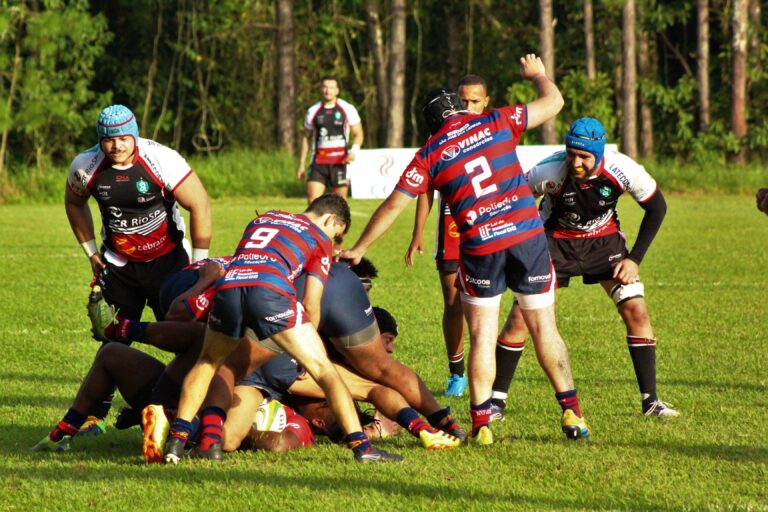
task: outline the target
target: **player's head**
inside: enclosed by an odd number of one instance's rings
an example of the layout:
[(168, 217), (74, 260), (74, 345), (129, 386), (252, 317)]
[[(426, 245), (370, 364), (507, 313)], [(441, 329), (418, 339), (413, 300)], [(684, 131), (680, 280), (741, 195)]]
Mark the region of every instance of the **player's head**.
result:
[(490, 98), (487, 93), (487, 86), (485, 80), (478, 75), (468, 74), (460, 79), (457, 86), (457, 92), (462, 102), (463, 108), (471, 112), (480, 114), (489, 106)]
[(327, 76), (322, 78), (321, 83), (321, 94), (324, 102), (331, 102), (335, 101), (338, 97), (340, 90), (339, 81), (334, 77)]
[(133, 155), (139, 136), (138, 126), (134, 115), (131, 110), (122, 105), (111, 105), (100, 112), (96, 127), (97, 135), (101, 148), (113, 164), (123, 164), (128, 162)]
[(332, 240), (345, 234), (351, 223), (351, 214), (348, 204), (345, 199), (338, 195), (330, 193), (321, 196), (315, 199), (305, 211), (308, 217)]
[(350, 267), (353, 273), (357, 275), (366, 292), (369, 293), (372, 286), (372, 280), (378, 276), (378, 270), (370, 260), (365, 257), (363, 257), (359, 263)]
[(390, 354), (394, 352), (394, 343), (398, 334), (398, 328), (396, 320), (386, 309), (374, 306), (373, 311), (379, 327), (380, 337), (386, 351)]
[(449, 88), (442, 87), (433, 90), (426, 94), (423, 104), (422, 111), (423, 115), (431, 134), (435, 133), (439, 130), (443, 123), (449, 116), (465, 111), (461, 99), (457, 93)]
[(599, 168), (605, 150), (606, 134), (603, 126), (596, 118), (584, 117), (573, 122), (565, 136), (565, 143), (567, 154), (566, 160), (569, 172), (577, 179), (586, 179)]
[(340, 425), (326, 400), (293, 396), (292, 399), (294, 409), (307, 420), (313, 433), (317, 435), (325, 435), (335, 441), (343, 437), (343, 431)]

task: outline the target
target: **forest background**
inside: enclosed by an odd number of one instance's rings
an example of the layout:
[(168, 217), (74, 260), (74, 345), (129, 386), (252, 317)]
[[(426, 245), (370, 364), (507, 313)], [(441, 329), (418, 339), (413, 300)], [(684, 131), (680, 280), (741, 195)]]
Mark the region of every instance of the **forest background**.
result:
[(435, 0), (221, 0), (213, 3), (202, 0), (0, 0), (0, 203), (35, 198), (60, 200), (64, 173), (72, 156), (95, 143), (94, 122), (101, 108), (120, 102), (135, 110), (142, 135), (173, 147), (189, 157), (215, 195), (243, 189), (219, 175), (238, 166), (273, 183), (255, 192), (300, 196), (302, 187), (294, 181), (303, 111), (319, 98), (319, 80), (326, 75), (339, 78), (343, 98), (359, 107), (366, 132), (365, 147), (418, 147), (427, 136), (419, 111), (424, 92), (440, 85), (452, 86), (467, 72), (486, 77), (494, 105), (524, 102), (536, 96), (531, 86), (519, 78), (518, 57), (531, 51), (540, 54), (567, 101), (558, 119), (526, 135), (525, 143), (559, 143), (570, 121), (587, 114), (603, 120), (609, 136), (625, 153), (673, 171), (679, 182), (694, 185), (704, 177), (739, 174), (746, 190), (762, 178), (758, 163), (768, 154), (768, 88), (765, 78), (767, 48), (760, 0), (586, 0), (577, 2), (476, 0), (446, 2)]

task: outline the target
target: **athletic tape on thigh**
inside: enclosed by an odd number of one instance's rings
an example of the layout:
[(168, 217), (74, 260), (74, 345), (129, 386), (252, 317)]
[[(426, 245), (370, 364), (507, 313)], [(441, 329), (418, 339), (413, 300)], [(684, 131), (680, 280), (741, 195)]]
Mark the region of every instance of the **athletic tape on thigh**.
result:
[(630, 299), (644, 297), (644, 285), (639, 280), (627, 285), (616, 284), (611, 290), (610, 295), (616, 306), (617, 306)]
[(540, 309), (554, 304), (555, 300), (554, 286), (550, 286), (546, 292), (538, 294), (525, 294), (515, 293), (515, 297), (521, 309), (529, 310)]
[(496, 307), (500, 305), (501, 295), (499, 295), (492, 297), (478, 297), (472, 296), (462, 291), (460, 293), (461, 301), (468, 304), (480, 306), (485, 307)]

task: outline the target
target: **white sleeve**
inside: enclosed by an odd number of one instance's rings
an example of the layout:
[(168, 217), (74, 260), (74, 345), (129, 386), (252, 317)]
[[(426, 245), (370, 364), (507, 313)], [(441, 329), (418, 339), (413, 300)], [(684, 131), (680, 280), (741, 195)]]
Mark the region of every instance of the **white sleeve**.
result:
[(172, 191), (193, 171), (184, 158), (177, 151), (150, 140), (140, 139), (140, 149), (142, 150), (140, 154), (145, 160), (149, 166), (150, 171), (155, 175), (167, 190)]
[(103, 153), (100, 152), (98, 146), (94, 147), (76, 156), (73, 160), (70, 166), (67, 178), (68, 187), (77, 195), (81, 197), (88, 197), (91, 195), (90, 190), (90, 183), (95, 173), (98, 169), (103, 159)]
[(529, 187), (535, 196), (539, 196), (553, 193), (559, 190), (566, 176), (565, 157), (565, 152), (561, 151), (554, 154), (538, 163), (526, 173)]
[(304, 122), (304, 126), (305, 130), (313, 130), (313, 126), (312, 122), (315, 115), (320, 106), (319, 102), (312, 105), (307, 111), (305, 115)]
[(361, 118), (356, 108), (351, 104), (345, 101), (343, 102), (345, 111), (347, 115), (347, 119), (349, 126), (353, 126), (357, 125), (361, 123)]
[(616, 152), (610, 152), (606, 151), (606, 157), (605, 166), (610, 173), (615, 176), (626, 192), (630, 194), (634, 200), (640, 203), (649, 199), (657, 191), (657, 184), (643, 166), (624, 154)]

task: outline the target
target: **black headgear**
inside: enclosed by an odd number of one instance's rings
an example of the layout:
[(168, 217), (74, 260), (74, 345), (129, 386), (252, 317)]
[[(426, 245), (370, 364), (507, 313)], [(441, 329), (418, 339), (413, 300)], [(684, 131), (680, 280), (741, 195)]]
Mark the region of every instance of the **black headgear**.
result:
[(446, 118), (450, 115), (458, 112), (464, 110), (463, 104), (458, 94), (454, 90), (443, 87), (431, 91), (426, 95), (423, 103), (422, 112), (429, 129), (432, 134), (436, 133), (440, 128)]

